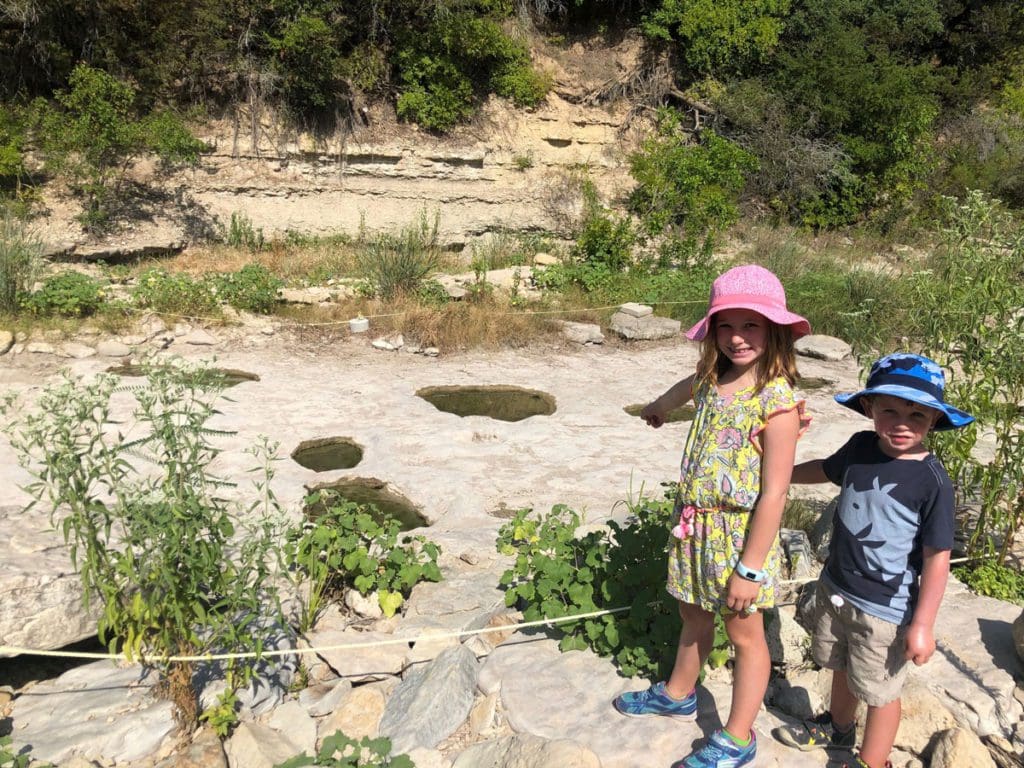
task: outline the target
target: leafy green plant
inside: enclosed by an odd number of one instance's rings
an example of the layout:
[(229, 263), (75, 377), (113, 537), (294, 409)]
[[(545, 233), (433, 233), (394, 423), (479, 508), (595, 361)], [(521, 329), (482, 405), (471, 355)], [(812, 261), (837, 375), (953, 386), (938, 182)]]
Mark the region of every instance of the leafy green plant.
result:
[(218, 275), (213, 278), (217, 297), (236, 309), (263, 314), (270, 313), (278, 302), (278, 291), (284, 283), (261, 264), (248, 264), (236, 272)]
[(218, 696), (216, 704), (206, 709), (199, 717), (199, 721), (208, 723), (215, 733), (222, 738), (227, 737), (239, 720), (238, 710), (239, 706), (239, 700), (234, 686), (229, 684)]
[[(192, 662), (167, 660), (176, 655), (199, 655), (225, 649), (261, 652), (263, 625), (285, 625), (275, 587), (280, 510), (269, 488), (273, 448), (264, 441), (252, 448), (260, 497), (244, 520), (223, 498), (220, 489), (228, 483), (211, 473), (210, 466), (221, 452), (212, 440), (227, 433), (210, 426), (221, 389), (202, 367), (181, 363), (147, 367), (145, 384), (122, 388), (117, 377), (104, 373), (87, 382), (65, 377), (44, 389), (32, 408), (20, 407), (13, 397), (3, 403), (3, 414), (12, 418), (6, 430), (19, 461), (35, 479), (25, 487), (37, 504), (49, 509), (52, 523), (69, 544), (72, 562), (82, 581), (84, 605), (99, 604), (98, 633), (111, 652), (119, 652), (157, 667), (162, 681), (158, 689), (174, 702), (182, 726), (195, 724), (197, 707)], [(132, 430), (112, 410), (112, 395), (123, 388), (134, 402)], [(245, 685), (258, 658), (237, 660), (228, 681)]]
[(184, 273), (171, 273), (159, 267), (144, 272), (139, 276), (132, 294), (135, 302), (139, 307), (152, 309), (157, 312), (192, 317), (219, 316), (220, 311), (216, 293), (216, 286), (209, 280), (197, 280)]
[(331, 768), (416, 768), (414, 763), (408, 755), (390, 756), (391, 742), (386, 738), (373, 739), (366, 737), (358, 741), (347, 736), (342, 731), (337, 731), (332, 735), (326, 738), (316, 756), (300, 755), (279, 764), (274, 768), (301, 768), (305, 766), (327, 766)]
[(26, 309), (40, 315), (57, 315), (67, 317), (81, 317), (94, 314), (102, 303), (104, 294), (101, 284), (94, 278), (78, 272), (65, 271), (46, 278), (39, 290), (24, 296), (23, 303)]
[(0, 217), (0, 312), (13, 313), (19, 308), (19, 298), (30, 290), (41, 268), (41, 255), (42, 245), (38, 237), (31, 233), (23, 222), (4, 212)]
[(976, 593), (1002, 600), (1019, 604), (1024, 604), (1024, 575), (1017, 568), (998, 564), (992, 561), (987, 561), (975, 566), (963, 566), (952, 569), (952, 573)]
[(708, 130), (701, 132), (699, 144), (691, 144), (681, 129), (681, 116), (675, 111), (663, 109), (659, 114), (656, 134), (644, 142), (640, 151), (630, 157), (631, 173), (638, 183), (630, 198), (630, 207), (641, 218), (648, 233), (657, 234), (668, 228), (679, 229), (692, 242), (711, 243), (715, 234), (734, 222), (738, 216), (737, 199), (745, 184), (746, 176), (758, 168), (755, 157), (734, 143)]
[(440, 259), (440, 249), (438, 241), (439, 214), (436, 214), (432, 223), (428, 220), (426, 212), (422, 212), (418, 223), (406, 226), (398, 236), (380, 235), (363, 245), (357, 257), (358, 268), (374, 294), (387, 300), (399, 295), (415, 293), (424, 280), (436, 269)]
[(56, 768), (51, 763), (40, 763), (32, 758), (29, 749), (24, 749), (18, 752), (12, 751), (12, 739), (10, 735), (0, 736), (0, 768), (44, 768)]
[(420, 581), (441, 581), (441, 572), (437, 565), (440, 548), (422, 536), (400, 536), (400, 524), (393, 518), (381, 518), (372, 505), (362, 505), (341, 499), (335, 491), (323, 490), (306, 497), (306, 508), (317, 510), (316, 518), (299, 529), (291, 529), (286, 536), (285, 558), (290, 568), (309, 581), (301, 627), (304, 632), (313, 626), (326, 598), (341, 595), (348, 589), (356, 589), (363, 595), (376, 591), (380, 606), (386, 616), (392, 616), (398, 611), (414, 585)]
[[(1020, 353), (1020, 341), (1024, 334), (1024, 281), (1024, 228), (993, 201), (977, 192), (962, 202), (948, 200), (948, 214), (944, 246), (934, 251), (930, 264), (933, 271), (920, 279), (918, 298), (926, 325), (926, 349), (950, 370), (946, 399), (975, 416), (977, 422), (965, 428), (937, 434), (934, 446), (959, 491), (960, 502), (977, 506), (978, 514), (968, 531), (967, 556), (995, 555), (995, 565), (1004, 565), (1024, 524), (1024, 423), (1019, 404), (1024, 402), (1024, 358)], [(984, 432), (991, 434), (991, 456), (983, 460), (975, 449)]]
[(533, 519), (530, 510), (521, 510), (499, 530), (496, 546), (500, 554), (516, 556), (513, 566), (502, 575), (499, 584), (506, 588), (506, 605), (521, 607), (527, 621), (626, 607), (628, 611), (558, 624), (554, 630), (561, 634), (560, 649), (568, 650), (589, 648), (600, 655), (613, 657), (625, 674), (666, 674), (672, 667), (679, 628), (678, 613), (664, 590), (665, 573), (664, 556), (670, 528), (671, 501), (655, 502), (641, 498), (631, 506), (632, 520), (627, 526), (611, 521), (604, 527), (577, 537), (580, 515), (563, 505), (557, 505), (546, 515)]

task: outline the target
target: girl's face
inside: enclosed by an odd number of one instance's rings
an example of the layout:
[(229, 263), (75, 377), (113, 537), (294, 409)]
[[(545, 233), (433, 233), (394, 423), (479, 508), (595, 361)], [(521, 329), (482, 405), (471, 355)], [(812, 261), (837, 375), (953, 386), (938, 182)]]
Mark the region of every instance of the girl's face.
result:
[(727, 309), (714, 314), (715, 337), (718, 350), (741, 372), (751, 369), (765, 352), (768, 338), (768, 322), (765, 317), (758, 313), (747, 309)]

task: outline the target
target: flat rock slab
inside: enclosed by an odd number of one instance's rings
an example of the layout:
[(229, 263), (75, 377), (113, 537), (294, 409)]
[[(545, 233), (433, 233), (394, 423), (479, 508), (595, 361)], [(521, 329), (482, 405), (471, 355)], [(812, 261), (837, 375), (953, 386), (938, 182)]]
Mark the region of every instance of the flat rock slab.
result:
[(139, 760), (154, 754), (175, 730), (172, 703), (154, 698), (151, 691), (155, 673), (143, 678), (140, 666), (119, 667), (112, 662), (101, 661), (76, 668), (55, 679), (43, 682), (26, 691), (14, 701), (12, 743), (15, 751), (30, 746), (33, 758), (62, 765), (74, 755), (109, 764)]
[[(716, 681), (698, 689), (700, 719), (695, 723), (660, 717), (632, 718), (619, 714), (610, 703), (621, 691), (645, 688), (648, 682), (621, 678), (612, 664), (588, 651), (559, 652), (556, 641), (541, 635), (517, 634), (493, 651), (480, 673), (480, 689), (485, 693), (499, 692), (506, 719), (515, 731), (553, 740), (569, 737), (597, 755), (603, 768), (635, 768), (639, 765), (667, 766), (684, 756), (727, 717), (731, 691), (726, 683)], [(755, 725), (759, 741), (757, 768), (818, 768), (826, 764), (826, 755), (802, 753), (774, 742), (769, 732), (783, 722), (764, 710)]]

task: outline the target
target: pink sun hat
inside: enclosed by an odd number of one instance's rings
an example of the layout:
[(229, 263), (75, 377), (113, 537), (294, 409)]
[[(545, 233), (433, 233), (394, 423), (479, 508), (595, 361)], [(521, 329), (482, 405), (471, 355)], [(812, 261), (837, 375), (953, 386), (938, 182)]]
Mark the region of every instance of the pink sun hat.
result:
[(769, 269), (756, 265), (745, 265), (732, 268), (716, 278), (711, 287), (708, 311), (704, 318), (686, 332), (686, 337), (692, 340), (704, 340), (710, 327), (710, 318), (719, 311), (730, 309), (747, 309), (757, 312), (777, 324), (790, 326), (795, 339), (810, 333), (810, 324), (805, 318), (787, 310), (785, 291), (780, 281)]

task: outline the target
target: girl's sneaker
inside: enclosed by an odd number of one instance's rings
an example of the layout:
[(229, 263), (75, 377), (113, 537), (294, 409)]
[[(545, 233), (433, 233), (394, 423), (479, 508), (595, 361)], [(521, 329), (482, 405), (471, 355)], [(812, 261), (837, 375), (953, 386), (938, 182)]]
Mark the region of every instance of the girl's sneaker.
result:
[(739, 768), (752, 762), (756, 755), (756, 734), (751, 730), (750, 742), (745, 746), (738, 745), (721, 730), (716, 730), (704, 746), (689, 756), (678, 762), (673, 764), (671, 768)]
[(657, 682), (644, 691), (627, 692), (620, 695), (613, 700), (613, 705), (620, 713), (631, 716), (660, 715), (692, 720), (696, 718), (697, 702), (695, 690), (681, 700), (675, 699), (668, 695), (663, 682)]
[(782, 726), (773, 730), (773, 734), (780, 742), (803, 751), (809, 751), (820, 748), (839, 748), (852, 750), (856, 743), (856, 728), (852, 726), (846, 731), (836, 729), (830, 712), (826, 711), (798, 725), (790, 726)]

